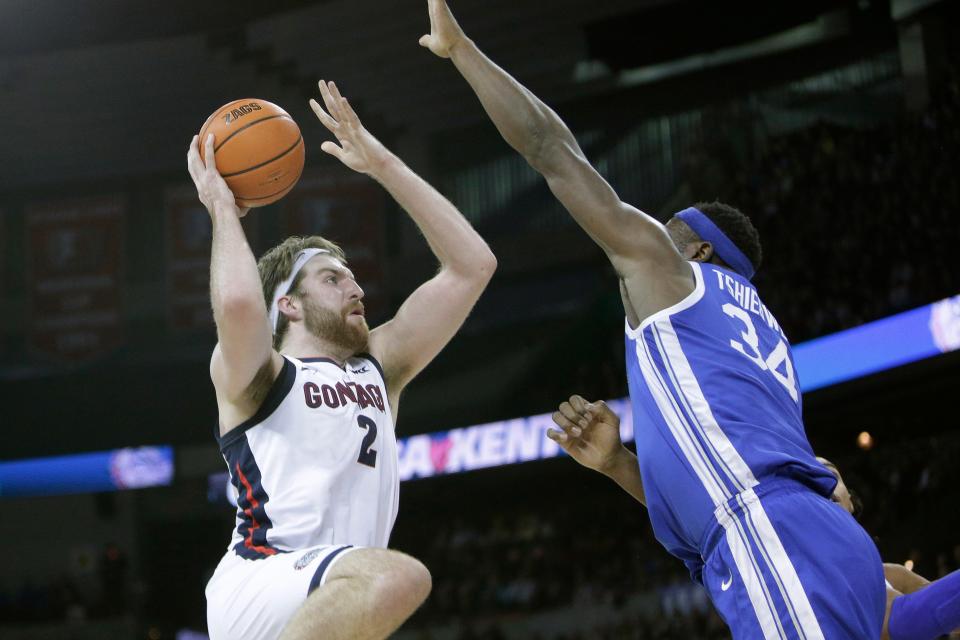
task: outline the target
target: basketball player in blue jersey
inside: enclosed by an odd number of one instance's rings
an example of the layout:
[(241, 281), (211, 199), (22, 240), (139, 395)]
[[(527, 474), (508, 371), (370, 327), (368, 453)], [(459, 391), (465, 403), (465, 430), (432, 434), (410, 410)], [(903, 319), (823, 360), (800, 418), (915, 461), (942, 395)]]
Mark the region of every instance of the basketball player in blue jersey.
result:
[(837, 479), (814, 458), (802, 424), (800, 395), (787, 338), (749, 281), (762, 256), (757, 234), (745, 215), (720, 202), (689, 207), (664, 224), (623, 202), (588, 161), (571, 132), (551, 109), (485, 56), (461, 30), (444, 0), (428, 0), (431, 30), (419, 43), (452, 62), (474, 90), (499, 132), (546, 180), (552, 192), (607, 255), (618, 274), (626, 319), (625, 338), (631, 399), (635, 416), (639, 471), (652, 525), (659, 542), (687, 564), (693, 578), (702, 583), (736, 639), (862, 639), (879, 637), (885, 609), (882, 564), (872, 540), (850, 515), (829, 500)]
[[(636, 456), (623, 446), (620, 433), (620, 419), (603, 401), (589, 402), (579, 395), (574, 395), (560, 405), (551, 418), (559, 428), (548, 430), (547, 435), (580, 464), (608, 476), (639, 502), (646, 505), (646, 499)], [(886, 585), (886, 603), (881, 640), (932, 640), (955, 630), (951, 637), (960, 637), (960, 571), (952, 573), (932, 583), (902, 565), (885, 563), (883, 569)], [(817, 457), (819, 461), (836, 477), (837, 483), (831, 496), (831, 500), (854, 517), (859, 509), (856, 497), (848, 490), (838, 469), (831, 461)]]
[(210, 365), (219, 413), (218, 441), (238, 495), (237, 525), (230, 545), (207, 586), (208, 626), (212, 640), (349, 640), (385, 638), (405, 621), (428, 595), (432, 579), (420, 561), (386, 548), (397, 511), (399, 487), (395, 425), (401, 391), (439, 352), (460, 327), (496, 269), (496, 258), (455, 207), (401, 162), (362, 126), (356, 114), (332, 83), (319, 82), (326, 110), (311, 100), (316, 115), (340, 143), (324, 142), (321, 148), (351, 169), (375, 178), (413, 218), (441, 265), (437, 274), (414, 291), (390, 321), (370, 331), (365, 321), (362, 291), (338, 246), (321, 237), (289, 238), (256, 261), (246, 241), (234, 197), (216, 169), (212, 137), (206, 141), (206, 166), (200, 158), (195, 137), (188, 153), (188, 168), (212, 220), (211, 296), (218, 337)]

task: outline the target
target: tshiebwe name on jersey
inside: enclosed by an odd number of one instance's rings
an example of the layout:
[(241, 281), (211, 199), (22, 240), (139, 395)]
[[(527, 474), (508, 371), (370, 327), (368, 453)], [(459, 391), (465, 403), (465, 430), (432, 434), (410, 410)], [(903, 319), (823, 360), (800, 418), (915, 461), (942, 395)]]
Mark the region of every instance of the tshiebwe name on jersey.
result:
[(718, 279), (718, 284), (721, 291), (726, 291), (741, 308), (761, 317), (771, 329), (775, 330), (782, 336), (787, 339), (776, 319), (759, 298), (757, 291), (752, 287), (744, 285), (729, 275), (718, 270), (715, 272)]
[(318, 408), (325, 406), (332, 408), (337, 408), (351, 402), (360, 405), (361, 409), (373, 406), (383, 413), (385, 409), (382, 391), (377, 385), (371, 384), (363, 385), (352, 382), (339, 382), (334, 386), (327, 384), (319, 385), (313, 382), (306, 382), (303, 386), (304, 399), (309, 408)]

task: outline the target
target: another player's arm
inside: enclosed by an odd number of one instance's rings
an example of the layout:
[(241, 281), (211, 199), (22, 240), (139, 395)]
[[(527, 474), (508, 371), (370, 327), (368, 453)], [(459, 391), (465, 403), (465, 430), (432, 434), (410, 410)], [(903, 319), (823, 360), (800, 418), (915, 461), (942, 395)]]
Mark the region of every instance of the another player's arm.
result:
[[(590, 164), (571, 132), (556, 113), (486, 56), (462, 31), (444, 0), (428, 0), (432, 33), (421, 38), (420, 43), (440, 57), (450, 58), (478, 96), (484, 108), (506, 141), (546, 178), (551, 190), (575, 219), (606, 253), (620, 274), (658, 275), (662, 278), (648, 278), (646, 283), (632, 283), (631, 288), (640, 287), (644, 298), (666, 294), (672, 305), (678, 289), (684, 296), (693, 286), (689, 268), (658, 221), (622, 201), (613, 189)], [(675, 281), (663, 283), (662, 276), (677, 275)]]
[(884, 564), (885, 575), (894, 588), (887, 587), (887, 612), (884, 623), (883, 638), (894, 640), (931, 640), (947, 635), (954, 638), (960, 635), (960, 569), (931, 582), (899, 565)]
[(893, 587), (897, 591), (903, 594), (907, 594), (912, 593), (929, 584), (930, 581), (900, 564), (890, 563), (883, 563), (883, 569), (885, 578)]
[(597, 471), (609, 477), (641, 504), (646, 505), (645, 495), (636, 456), (623, 446), (620, 435), (620, 419), (603, 401), (589, 402), (579, 395), (573, 395), (569, 400), (562, 403), (552, 417), (561, 430), (549, 429), (546, 435), (556, 442), (572, 457), (583, 466)]
[(217, 170), (213, 150), (213, 135), (204, 141), (206, 163), (200, 158), (197, 137), (192, 140), (188, 154), (188, 169), (198, 191), (199, 198), (209, 212), (212, 222), (212, 244), (210, 274), (210, 294), (218, 341), (211, 359), (210, 370), (219, 400), (236, 405), (242, 410), (253, 401), (254, 382), (266, 379), (267, 385), (274, 379), (282, 364), (281, 358), (272, 348), (272, 337), (255, 258), (247, 242), (240, 220), (248, 211), (237, 207), (234, 196)]
[(340, 146), (330, 141), (324, 142), (321, 149), (338, 158), (350, 168), (369, 175), (379, 182), (416, 223), (440, 263), (439, 272), (412, 293), (391, 320), (373, 330), (370, 336), (370, 351), (382, 364), (391, 396), (395, 399), (406, 384), (429, 363), (450, 340), (462, 324), (489, 281), (496, 267), (496, 259), (485, 242), (453, 205), (386, 148), (364, 128), (348, 103), (339, 93), (335, 85), (321, 81), (320, 88), (327, 113), (313, 100), (310, 104), (319, 119), (338, 139)]

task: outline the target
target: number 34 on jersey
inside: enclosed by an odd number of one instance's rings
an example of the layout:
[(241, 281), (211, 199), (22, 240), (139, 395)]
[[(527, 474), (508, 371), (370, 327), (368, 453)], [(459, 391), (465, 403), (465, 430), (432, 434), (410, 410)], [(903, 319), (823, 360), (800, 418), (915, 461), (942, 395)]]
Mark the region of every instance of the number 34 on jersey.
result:
[[(717, 271), (720, 289), (729, 292), (739, 304), (726, 303), (721, 307), (725, 314), (739, 321), (743, 326), (738, 339), (731, 339), (729, 343), (731, 347), (756, 364), (761, 370), (768, 371), (787, 391), (793, 401), (798, 402), (800, 397), (787, 342), (779, 325), (774, 317), (760, 301), (755, 289), (745, 286), (727, 274)], [(780, 339), (773, 349), (766, 354), (762, 353), (759, 337), (752, 317), (748, 310), (763, 320), (780, 335)]]

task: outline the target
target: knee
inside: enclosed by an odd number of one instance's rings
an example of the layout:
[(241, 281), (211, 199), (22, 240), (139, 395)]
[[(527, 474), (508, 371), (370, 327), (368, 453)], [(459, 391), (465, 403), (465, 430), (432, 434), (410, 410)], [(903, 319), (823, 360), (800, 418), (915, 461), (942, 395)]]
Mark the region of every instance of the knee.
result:
[(429, 570), (418, 560), (402, 553), (394, 552), (388, 565), (378, 576), (375, 582), (374, 587), (378, 601), (382, 602), (391, 603), (412, 613), (427, 599), (432, 587), (432, 579)]

